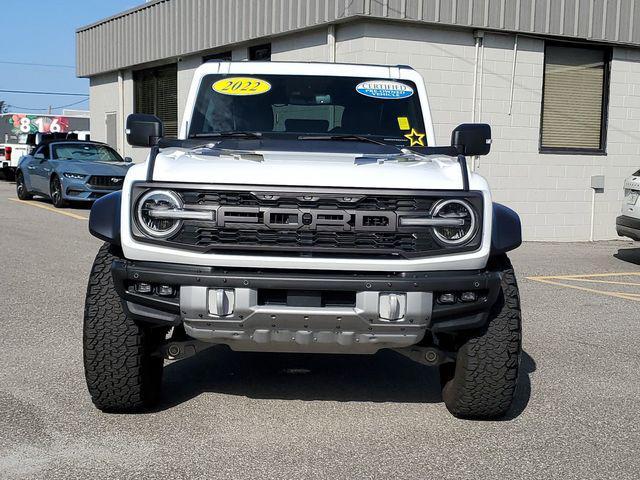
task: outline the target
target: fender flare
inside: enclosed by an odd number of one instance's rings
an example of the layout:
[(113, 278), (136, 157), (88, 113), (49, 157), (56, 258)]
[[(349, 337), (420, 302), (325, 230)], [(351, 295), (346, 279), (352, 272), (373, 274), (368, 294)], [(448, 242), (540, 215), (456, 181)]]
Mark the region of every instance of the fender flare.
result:
[(89, 224), (89, 232), (94, 236), (98, 238), (114, 245), (120, 245), (120, 230), (121, 208), (121, 203), (122, 191), (117, 191), (106, 195), (95, 201), (90, 211)]
[(521, 222), (517, 213), (513, 210), (501, 204), (493, 202), (493, 220), (491, 246), (491, 255), (500, 255), (517, 248), (522, 244)]

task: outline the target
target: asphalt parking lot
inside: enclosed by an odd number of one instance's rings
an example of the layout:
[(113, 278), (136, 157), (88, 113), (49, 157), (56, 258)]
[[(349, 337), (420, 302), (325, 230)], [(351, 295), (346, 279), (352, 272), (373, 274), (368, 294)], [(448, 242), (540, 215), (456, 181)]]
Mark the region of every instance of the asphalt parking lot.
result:
[(226, 478), (285, 479), (316, 478), (491, 479), (495, 478), (636, 479), (640, 471), (640, 302), (640, 248), (624, 241), (585, 244), (527, 243), (512, 256), (520, 282), (524, 321), (524, 352), (516, 404), (507, 418), (498, 422), (461, 421), (450, 416), (441, 401), (436, 370), (416, 364), (390, 351), (372, 357), (245, 355), (215, 348), (165, 368), (164, 402), (157, 412), (134, 415), (106, 415), (93, 408), (84, 384), (81, 352), (83, 303), (88, 273), (100, 242), (87, 234), (88, 209), (76, 208), (56, 211), (45, 201), (16, 202), (13, 184), (0, 180), (0, 253), (3, 262), (0, 275), (0, 478)]

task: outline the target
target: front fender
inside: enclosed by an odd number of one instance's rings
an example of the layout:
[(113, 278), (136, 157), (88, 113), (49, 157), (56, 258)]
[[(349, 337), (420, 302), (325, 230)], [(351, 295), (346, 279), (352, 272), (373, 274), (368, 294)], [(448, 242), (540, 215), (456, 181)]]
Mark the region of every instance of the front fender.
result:
[(95, 201), (91, 209), (89, 220), (89, 230), (92, 235), (111, 244), (120, 245), (120, 223), (121, 203), (122, 191), (115, 191)]
[(517, 213), (513, 210), (501, 204), (493, 202), (493, 220), (491, 248), (491, 255), (495, 255), (502, 254), (515, 249), (519, 247), (522, 243), (521, 222)]

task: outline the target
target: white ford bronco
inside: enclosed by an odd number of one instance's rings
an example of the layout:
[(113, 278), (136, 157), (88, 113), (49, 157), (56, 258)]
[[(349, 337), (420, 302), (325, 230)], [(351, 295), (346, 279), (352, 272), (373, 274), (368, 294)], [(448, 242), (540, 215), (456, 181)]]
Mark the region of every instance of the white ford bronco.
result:
[(463, 418), (495, 418), (507, 414), (515, 393), (521, 349), (521, 320), (519, 296), (514, 271), (505, 253), (521, 245), (520, 220), (512, 210), (493, 202), (486, 180), (469, 169), (465, 157), (488, 154), (492, 137), (488, 124), (463, 124), (454, 130), (450, 146), (436, 146), (426, 87), (420, 75), (410, 67), (301, 63), (207, 62), (196, 71), (177, 140), (164, 138), (162, 122), (152, 115), (132, 114), (127, 121), (128, 143), (152, 149), (147, 161), (128, 170), (123, 189), (96, 201), (90, 215), (90, 233), (106, 242), (97, 255), (89, 278), (84, 321), (84, 362), (88, 388), (95, 406), (105, 411), (130, 411), (153, 407), (160, 395), (164, 359), (178, 360), (213, 345), (225, 345), (236, 351), (341, 354), (372, 354), (388, 348), (439, 370), (444, 402), (451, 413)]

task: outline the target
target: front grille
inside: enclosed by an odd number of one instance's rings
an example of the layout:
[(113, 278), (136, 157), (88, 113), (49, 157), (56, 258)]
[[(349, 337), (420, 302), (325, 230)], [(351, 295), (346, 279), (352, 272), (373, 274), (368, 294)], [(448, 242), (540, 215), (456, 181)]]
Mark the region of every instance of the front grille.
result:
[(124, 178), (123, 176), (98, 176), (94, 175), (89, 178), (88, 183), (90, 185), (97, 188), (114, 189), (121, 189), (123, 184)]
[[(133, 198), (138, 198), (150, 188), (167, 188), (177, 192), (183, 200), (185, 209), (202, 209), (224, 207), (243, 207), (236, 212), (231, 208), (223, 213), (225, 221), (185, 220), (174, 236), (165, 240), (151, 240), (138, 231), (134, 224), (134, 235), (143, 241), (209, 253), (334, 257), (399, 257), (408, 258), (474, 250), (479, 247), (480, 232), (467, 246), (445, 248), (437, 241), (430, 228), (397, 226), (395, 214), (428, 213), (435, 202), (446, 196), (441, 193), (405, 191), (399, 192), (318, 189), (308, 192), (270, 191), (260, 186), (248, 191), (238, 190), (181, 189), (165, 184), (151, 184), (135, 188)], [(482, 225), (482, 197), (471, 193), (464, 196), (477, 207), (479, 225)], [(317, 224), (292, 226), (290, 222), (300, 222), (308, 212), (315, 212)], [(282, 209), (271, 214), (268, 209)], [(295, 211), (291, 215), (285, 209)], [(351, 219), (345, 222), (345, 215)]]
[(192, 204), (204, 206), (211, 205), (239, 206), (248, 207), (306, 208), (325, 209), (349, 209), (395, 211), (428, 211), (436, 199), (406, 196), (344, 194), (325, 194), (303, 193), (294, 194), (288, 193), (284, 195), (278, 192), (263, 192), (259, 193), (232, 191), (211, 192), (195, 191), (182, 191), (181, 194), (186, 204)]
[(259, 247), (270, 250), (284, 250), (299, 249), (319, 252), (325, 250), (346, 252), (373, 253), (418, 252), (418, 246), (436, 248), (437, 244), (429, 238), (422, 238), (418, 235), (411, 233), (387, 232), (346, 232), (324, 231), (276, 231), (243, 228), (238, 230), (202, 227), (198, 225), (186, 223), (180, 231), (172, 240), (177, 243), (202, 247), (216, 247), (229, 250), (245, 250), (249, 247)]

